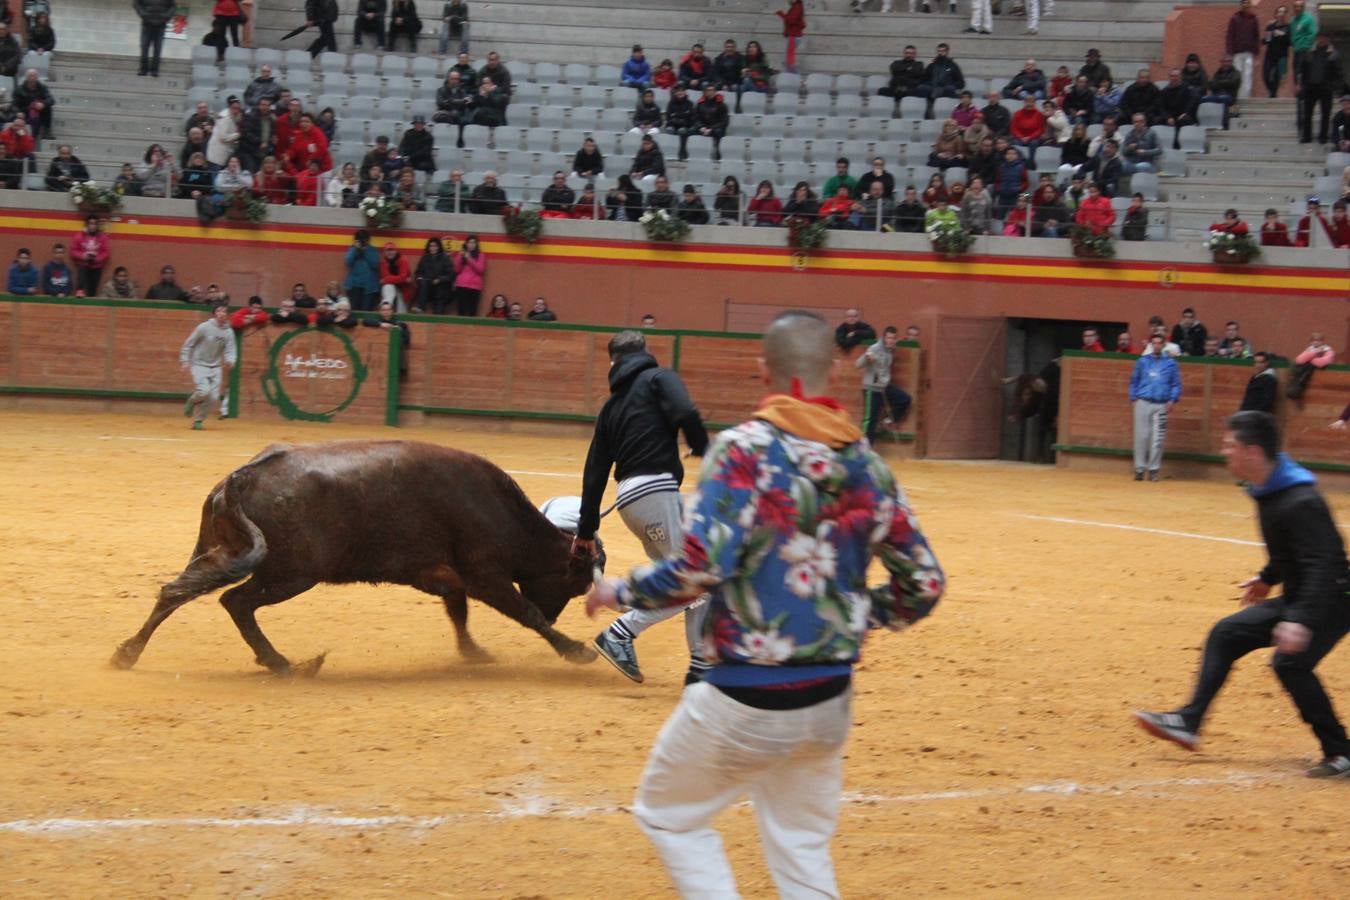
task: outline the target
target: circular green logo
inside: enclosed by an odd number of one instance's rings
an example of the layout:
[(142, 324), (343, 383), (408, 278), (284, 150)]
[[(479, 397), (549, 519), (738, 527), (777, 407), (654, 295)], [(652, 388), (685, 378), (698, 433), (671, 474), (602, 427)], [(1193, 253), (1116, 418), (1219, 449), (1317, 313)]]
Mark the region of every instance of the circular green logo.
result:
[(357, 397), (368, 372), (351, 338), (340, 330), (309, 327), (287, 332), (271, 345), (268, 363), (262, 377), (262, 387), (265, 397), (286, 419), (327, 422), (350, 405)]

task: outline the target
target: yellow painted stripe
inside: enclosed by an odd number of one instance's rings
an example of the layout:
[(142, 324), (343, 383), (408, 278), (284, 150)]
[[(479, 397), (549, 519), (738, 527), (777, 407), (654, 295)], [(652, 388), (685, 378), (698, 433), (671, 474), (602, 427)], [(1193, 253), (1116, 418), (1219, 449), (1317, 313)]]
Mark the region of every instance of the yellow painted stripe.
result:
[[(1350, 293), (1350, 276), (1310, 275), (1288, 272), (1262, 274), (1214, 269), (1180, 270), (1158, 263), (1127, 263), (1116, 265), (1050, 265), (1020, 262), (965, 261), (915, 256), (852, 256), (840, 254), (808, 257), (806, 270), (922, 276), (962, 275), (991, 278), (1048, 279), (1119, 284), (1224, 287)], [(672, 247), (654, 248), (634, 243), (585, 244), (554, 240), (546, 244), (526, 245), (489, 235), (481, 237), (484, 251), (551, 258), (586, 258), (608, 262), (652, 262), (707, 266), (738, 266), (765, 269), (787, 270), (793, 268), (793, 256), (785, 246), (781, 254)], [(315, 232), (291, 230), (282, 225), (240, 229), (205, 228), (188, 220), (176, 224), (148, 223), (126, 218), (108, 222), (109, 234), (139, 237), (191, 238), (205, 242), (286, 244), (292, 246), (345, 248), (350, 242), (350, 233), (337, 229)], [(0, 215), (0, 228), (36, 232), (73, 232), (78, 224), (58, 219)], [(376, 244), (391, 242), (404, 251), (420, 251), (426, 242), (424, 237), (376, 235)], [(352, 231), (361, 223), (354, 218)]]

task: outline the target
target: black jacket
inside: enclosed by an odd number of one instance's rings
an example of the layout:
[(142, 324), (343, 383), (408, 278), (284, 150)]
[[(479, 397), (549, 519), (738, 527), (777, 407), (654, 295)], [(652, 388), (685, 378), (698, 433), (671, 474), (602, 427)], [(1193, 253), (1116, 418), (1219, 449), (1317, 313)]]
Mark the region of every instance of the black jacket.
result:
[(996, 137), (1008, 135), (1011, 123), (1011, 113), (1000, 104), (989, 104), (979, 110), (983, 116), (985, 125), (989, 128), (991, 134)]
[(318, 23), (333, 23), (337, 21), (339, 14), (337, 0), (307, 0), (305, 7), (306, 20)]
[(612, 467), (616, 482), (637, 475), (671, 474), (678, 483), (684, 477), (676, 433), (682, 432), (694, 456), (702, 456), (708, 445), (708, 437), (699, 414), (678, 374), (660, 366), (648, 352), (637, 352), (622, 357), (611, 366), (609, 376), (611, 395), (599, 414), (584, 469), (582, 500), (577, 538), (592, 539), (598, 527), (600, 502)]
[(1180, 323), (1174, 325), (1169, 339), (1179, 346), (1183, 356), (1203, 356), (1208, 333), (1203, 323), (1197, 320), (1189, 329)]
[(600, 173), (604, 171), (604, 160), (603, 155), (598, 149), (589, 153), (580, 148), (574, 156), (573, 165), (573, 172), (585, 176), (589, 173)]
[(424, 128), (420, 131), (415, 128), (408, 128), (401, 138), (398, 150), (400, 156), (404, 157), (408, 164), (416, 169), (430, 171), (435, 168), (434, 140), (430, 131)]
[(864, 345), (870, 345), (876, 342), (877, 335), (872, 325), (860, 320), (853, 324), (845, 322), (837, 326), (835, 334), (836, 345), (843, 350), (848, 350), (854, 347)]
[(700, 197), (696, 197), (691, 201), (680, 200), (676, 212), (677, 217), (692, 225), (703, 225), (709, 223), (709, 214)]
[(707, 128), (719, 134), (725, 134), (728, 127), (729, 113), (727, 106), (719, 93), (714, 100), (700, 99), (695, 108), (697, 120), (696, 127), (700, 129)]
[(743, 55), (738, 52), (729, 55), (723, 52), (713, 59), (713, 78), (722, 88), (734, 88), (742, 82), (742, 71), (745, 67), (745, 61)]
[(491, 186), (484, 183), (475, 187), (470, 194), (466, 204), (466, 211), (472, 214), (487, 215), (500, 215), (502, 206), (507, 205), (507, 198), (503, 189), (498, 186)]
[(1261, 581), (1271, 585), (1283, 584), (1284, 620), (1304, 625), (1315, 632), (1328, 620), (1346, 615), (1345, 605), (1350, 602), (1350, 581), (1344, 544), (1330, 510), (1314, 484), (1300, 483), (1256, 497), (1261, 530), (1268, 554), (1268, 562), (1259, 575)]
[(916, 87), (924, 82), (925, 74), (925, 67), (918, 59), (908, 60), (902, 58), (892, 62), (889, 67), (890, 74), (889, 89), (896, 94), (906, 94), (912, 92)]
[(935, 88), (947, 88), (961, 91), (965, 86), (965, 80), (962, 72), (958, 64), (949, 58), (936, 58), (927, 66), (924, 79), (926, 83)]
[(632, 122), (634, 127), (646, 126), (659, 128), (662, 124), (663, 117), (658, 104), (640, 102), (633, 113)]
[(668, 104), (665, 115), (666, 127), (667, 131), (689, 130), (695, 128), (695, 105), (687, 96), (683, 98), (672, 97)]
[(1136, 82), (1125, 89), (1121, 98), (1120, 109), (1124, 117), (1124, 121), (1130, 121), (1136, 112), (1145, 114), (1151, 124), (1161, 110), (1162, 92), (1154, 83), (1140, 84)]
[(1273, 413), (1278, 396), (1278, 381), (1274, 369), (1268, 369), (1251, 377), (1245, 389), (1239, 411), (1258, 411)]
[(645, 150), (639, 149), (634, 158), (630, 170), (635, 176), (643, 176), (650, 175), (657, 176), (666, 174), (663, 155), (659, 147), (653, 146), (652, 150)]
[(1175, 86), (1169, 85), (1160, 91), (1160, 112), (1163, 117), (1176, 120), (1188, 115), (1193, 117), (1197, 101), (1194, 89), (1184, 84)]
[(541, 200), (544, 210), (558, 212), (569, 212), (576, 200), (576, 195), (574, 190), (565, 185), (559, 186), (551, 185), (542, 191)]

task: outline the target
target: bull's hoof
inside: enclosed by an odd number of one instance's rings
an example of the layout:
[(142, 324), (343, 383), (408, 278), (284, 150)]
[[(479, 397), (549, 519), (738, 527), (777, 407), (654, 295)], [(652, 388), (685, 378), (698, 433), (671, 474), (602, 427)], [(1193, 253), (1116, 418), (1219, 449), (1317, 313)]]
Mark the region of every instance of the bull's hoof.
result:
[(314, 658), (298, 664), (291, 667), (291, 672), (294, 676), (309, 678), (315, 677), (319, 672), (325, 660), (328, 651), (325, 651)]
[(462, 660), (467, 663), (472, 664), (488, 664), (496, 662), (495, 658), (492, 654), (475, 644), (459, 648), (459, 653)]
[(136, 664), (142, 649), (131, 644), (131, 642), (126, 642), (119, 646), (109, 661), (110, 667), (122, 670), (129, 670)]
[(564, 659), (575, 664), (585, 664), (593, 662), (598, 658), (598, 653), (590, 646), (574, 641), (571, 645), (562, 650), (561, 654)]

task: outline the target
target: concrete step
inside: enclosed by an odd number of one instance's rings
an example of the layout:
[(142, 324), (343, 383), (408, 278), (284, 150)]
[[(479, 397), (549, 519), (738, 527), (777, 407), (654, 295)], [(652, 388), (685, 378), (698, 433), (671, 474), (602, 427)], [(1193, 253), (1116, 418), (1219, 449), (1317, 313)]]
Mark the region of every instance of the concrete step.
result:
[(1292, 134), (1280, 139), (1257, 132), (1244, 133), (1232, 130), (1226, 132), (1217, 130), (1209, 132), (1208, 155), (1219, 158), (1231, 158), (1235, 160), (1266, 160), (1273, 163), (1288, 161), (1296, 163), (1323, 161), (1329, 149), (1324, 146), (1315, 144), (1299, 144)]
[[(63, 0), (53, 15), (59, 38), (58, 53), (63, 51), (104, 53), (123, 58), (139, 56), (140, 23), (129, 3), (114, 2), (110, 0)], [(182, 60), (189, 58), (192, 47), (210, 27), (213, 0), (178, 0), (179, 11), (188, 15), (188, 27), (183, 39), (166, 38), (163, 48), (163, 61)]]
[(1192, 157), (1187, 160), (1186, 184), (1221, 185), (1225, 184), (1298, 185), (1305, 185), (1324, 174), (1325, 165), (1316, 163), (1302, 164), (1286, 163), (1282, 165), (1235, 163), (1223, 158), (1206, 157), (1203, 161)]

